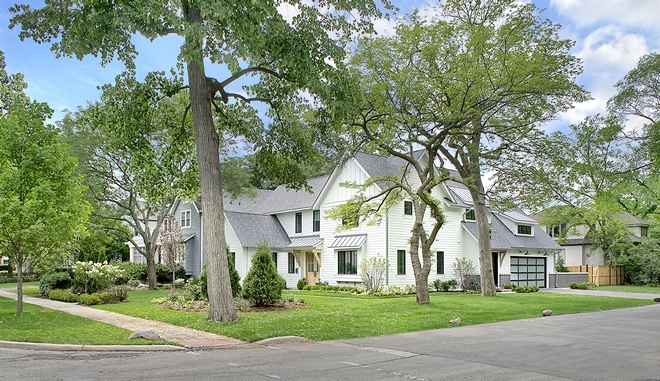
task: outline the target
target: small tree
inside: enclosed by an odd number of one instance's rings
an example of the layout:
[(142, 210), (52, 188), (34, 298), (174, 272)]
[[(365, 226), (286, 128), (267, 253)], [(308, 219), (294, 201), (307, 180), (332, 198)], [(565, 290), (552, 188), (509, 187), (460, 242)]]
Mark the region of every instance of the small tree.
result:
[(281, 295), (286, 286), (286, 282), (278, 273), (271, 256), (271, 251), (266, 243), (260, 243), (255, 254), (252, 259), (252, 265), (246, 276), (244, 283), (244, 296), (253, 304), (257, 306), (267, 306), (272, 305), (281, 298)]
[(556, 272), (567, 272), (569, 271), (567, 267), (565, 266), (565, 262), (563, 258), (559, 256), (556, 262), (555, 267)]
[(475, 278), (477, 274), (476, 267), (472, 261), (464, 257), (456, 260), (452, 267), (453, 271), (463, 292), (467, 292), (472, 290), (472, 282)]
[(363, 260), (360, 264), (360, 269), (362, 282), (365, 289), (366, 293), (371, 295), (380, 293), (383, 288), (384, 275), (386, 274), (389, 264), (385, 258), (373, 257)]
[(175, 290), (176, 271), (180, 265), (185, 260), (187, 253), (185, 243), (178, 223), (173, 216), (169, 216), (166, 220), (160, 233), (161, 235), (161, 247), (165, 264), (165, 265), (172, 273), (172, 290)]
[(230, 255), (229, 248), (227, 246), (227, 255), (229, 270), (230, 280), (232, 292), (232, 296), (235, 298), (241, 295), (242, 290), (240, 282), (241, 279), (239, 274), (235, 267), (235, 259), (233, 255)]

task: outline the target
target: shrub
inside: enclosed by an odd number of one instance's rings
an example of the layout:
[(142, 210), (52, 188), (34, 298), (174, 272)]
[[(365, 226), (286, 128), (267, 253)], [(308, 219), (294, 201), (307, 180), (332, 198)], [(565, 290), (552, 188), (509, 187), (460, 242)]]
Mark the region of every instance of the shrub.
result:
[[(235, 267), (235, 264), (232, 258), (229, 254), (229, 247), (227, 253), (228, 262), (230, 279), (232, 292), (232, 297), (237, 298), (242, 292), (242, 288), (240, 283), (241, 279), (239, 274)], [(206, 275), (204, 272), (204, 278)]]
[(47, 295), (50, 290), (59, 289), (66, 289), (70, 287), (72, 283), (72, 279), (68, 272), (55, 272), (43, 276), (40, 281), (39, 287), (39, 291), (41, 295)]
[(509, 285), (505, 285), (504, 288), (504, 289), (508, 289), (513, 290), (517, 287), (516, 286), (512, 284), (507, 284)]
[(585, 290), (590, 290), (596, 287), (596, 284), (591, 282), (583, 282), (578, 284), (578, 289)]
[(457, 278), (457, 282), (463, 292), (467, 292), (475, 290), (475, 284), (477, 272), (476, 267), (472, 261), (467, 259), (464, 256), (463, 258), (457, 259), (455, 263), (452, 265), (453, 271)]
[(458, 285), (458, 284), (457, 280), (453, 279), (449, 279), (440, 283), (440, 290), (447, 292), (450, 290), (455, 289)]
[(100, 298), (103, 304), (117, 303), (122, 302), (126, 300), (128, 296), (128, 288), (124, 286), (114, 286), (109, 288), (107, 292), (102, 293), (106, 295)]
[(241, 298), (236, 298), (234, 299), (235, 307), (238, 311), (245, 312), (249, 310), (250, 303), (248, 300)]
[[(156, 264), (157, 282), (160, 283), (172, 283), (172, 271), (165, 265), (158, 263)], [(180, 265), (175, 272), (177, 278), (185, 278), (186, 274), (185, 269)], [(146, 263), (145, 265), (145, 275), (144, 280), (146, 281), (147, 274)]]
[(571, 283), (570, 283), (569, 287), (572, 289), (578, 289), (578, 284), (579, 283), (573, 282)]
[(103, 290), (112, 285), (115, 281), (123, 276), (123, 270), (113, 265), (105, 263), (81, 262), (76, 262), (72, 267), (74, 274), (74, 281), (77, 283), (73, 286), (79, 285), (84, 287), (86, 293), (93, 293), (97, 291)]
[(122, 278), (124, 281), (124, 283), (132, 280), (136, 280), (142, 283), (146, 282), (147, 276), (147, 267), (146, 263), (121, 262), (116, 265), (123, 270), (123, 274)]
[(78, 302), (78, 295), (64, 290), (58, 289), (53, 289), (48, 295), (49, 299), (54, 300), (66, 302), (72, 302), (70, 303)]
[(205, 278), (199, 277), (193, 277), (188, 279), (184, 288), (186, 293), (191, 300), (208, 300), (206, 285), (206, 278)]
[(271, 251), (265, 242), (258, 245), (257, 250), (252, 259), (252, 265), (244, 281), (244, 287), (243, 296), (256, 306), (266, 306), (271, 305), (281, 298), (281, 295), (286, 286), (286, 282), (278, 273), (272, 260)]
[(303, 288), (304, 291), (310, 291), (312, 290), (312, 286), (310, 285), (305, 285)]
[(539, 286), (535, 285), (531, 285), (533, 286), (519, 286), (515, 288), (515, 292), (518, 293), (528, 293), (537, 292), (540, 290)]
[[(95, 293), (91, 294), (81, 294), (78, 298), (78, 302), (79, 304), (88, 305), (96, 305), (101, 303), (101, 298), (98, 294)], [(108, 293), (103, 293), (106, 294)]]
[(362, 284), (367, 294), (373, 295), (374, 294), (378, 294), (382, 292), (384, 285), (384, 278), (388, 268), (389, 264), (387, 260), (383, 258), (372, 257), (361, 261), (359, 266), (360, 268)]
[(561, 257), (559, 257), (556, 262), (555, 267), (556, 272), (568, 272), (568, 268), (565, 265), (564, 259)]
[(297, 289), (299, 290), (303, 290), (306, 285), (306, 284), (305, 280), (301, 279), (299, 279), (297, 283)]

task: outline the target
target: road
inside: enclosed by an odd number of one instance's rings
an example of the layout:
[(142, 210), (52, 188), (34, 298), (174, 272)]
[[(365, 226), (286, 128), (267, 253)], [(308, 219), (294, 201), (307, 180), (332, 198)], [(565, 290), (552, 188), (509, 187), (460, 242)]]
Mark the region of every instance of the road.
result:
[(530, 380), (660, 380), (660, 304), (641, 307), (540, 318), (352, 340), (288, 344), (197, 352), (137, 353), (49, 352), (0, 349), (0, 380), (236, 380)]

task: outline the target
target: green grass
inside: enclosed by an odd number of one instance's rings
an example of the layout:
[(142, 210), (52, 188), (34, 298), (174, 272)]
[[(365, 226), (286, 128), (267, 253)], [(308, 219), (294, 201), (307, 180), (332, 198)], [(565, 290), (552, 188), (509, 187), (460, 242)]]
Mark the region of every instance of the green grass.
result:
[(414, 295), (383, 298), (369, 298), (338, 294), (314, 292), (284, 292), (284, 297), (295, 295), (296, 300), (303, 299), (311, 305), (296, 310), (265, 312), (255, 312), (239, 313), (239, 321), (228, 323), (214, 323), (205, 320), (207, 313), (193, 313), (168, 310), (149, 302), (154, 298), (166, 295), (169, 290), (135, 291), (129, 293), (129, 301), (121, 304), (96, 306), (97, 308), (220, 334), (249, 341), (285, 335), (296, 335), (316, 340), (345, 339), (453, 327), (448, 321), (459, 316), (463, 325), (469, 325), (536, 317), (540, 317), (543, 310), (551, 309), (555, 315), (653, 304), (652, 300), (644, 300), (578, 295), (571, 295), (548, 293), (512, 294), (502, 294), (495, 297), (485, 297), (455, 293), (431, 293), (431, 305), (416, 305)]
[(597, 290), (610, 291), (623, 292), (646, 293), (656, 294), (660, 294), (660, 287), (656, 286), (645, 286), (623, 285), (609, 285), (607, 286), (600, 286), (594, 289)]
[[(27, 282), (23, 284), (23, 293), (26, 295), (39, 294), (39, 282)], [(17, 293), (17, 283), (7, 283), (5, 284), (0, 284), (0, 290)]]
[(65, 344), (166, 344), (166, 341), (158, 341), (154, 342), (142, 339), (128, 339), (132, 332), (128, 330), (50, 309), (23, 303), (23, 313), (19, 315), (15, 314), (17, 301), (0, 297), (0, 340), (10, 341), (44, 343)]

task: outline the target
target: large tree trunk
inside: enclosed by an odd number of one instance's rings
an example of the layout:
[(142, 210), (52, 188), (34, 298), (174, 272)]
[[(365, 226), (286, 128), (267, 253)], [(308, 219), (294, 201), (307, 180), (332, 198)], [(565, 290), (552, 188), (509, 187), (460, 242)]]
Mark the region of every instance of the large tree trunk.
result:
[(152, 290), (157, 290), (157, 275), (155, 258), (155, 254), (154, 250), (147, 250), (148, 255), (145, 257), (147, 262), (147, 274), (149, 289)]
[[(197, 57), (187, 57), (187, 68), (190, 91), (191, 106), (199, 169), (202, 209), (202, 221), (204, 229), (203, 242), (207, 275), (209, 304), (209, 313), (207, 320), (228, 322), (235, 321), (238, 317), (232, 296), (226, 250), (226, 242), (224, 232), (224, 218), (222, 186), (219, 157), (219, 137), (214, 125), (211, 107), (211, 99), (213, 95), (209, 89), (204, 67), (201, 35), (197, 40), (186, 35), (186, 43), (192, 51), (198, 52)], [(202, 21), (199, 10), (184, 3), (184, 15), (187, 22), (201, 24)]]
[[(430, 255), (429, 248), (425, 245), (420, 243), (425, 233), (422, 223), (423, 219), (423, 213), (416, 211), (416, 221), (412, 233), (410, 249), (411, 264), (412, 264), (415, 279), (416, 297), (416, 304), (430, 304), (430, 298), (428, 290), (428, 277), (430, 269)], [(419, 255), (420, 245), (422, 252), (422, 263), (419, 259)]]
[(474, 188), (470, 186), (470, 192), (474, 202), (474, 206), (478, 235), (479, 257), (481, 285), (481, 296), (495, 296), (496, 294), (492, 264), (492, 258), (490, 240), (490, 227), (488, 223), (488, 211), (485, 204), (485, 194), (483, 184), (480, 176), (476, 176), (473, 182)]

